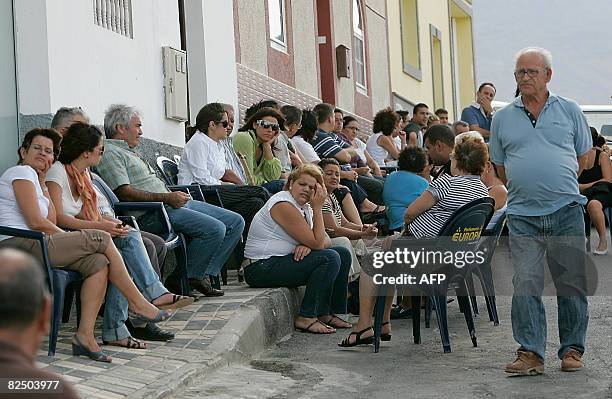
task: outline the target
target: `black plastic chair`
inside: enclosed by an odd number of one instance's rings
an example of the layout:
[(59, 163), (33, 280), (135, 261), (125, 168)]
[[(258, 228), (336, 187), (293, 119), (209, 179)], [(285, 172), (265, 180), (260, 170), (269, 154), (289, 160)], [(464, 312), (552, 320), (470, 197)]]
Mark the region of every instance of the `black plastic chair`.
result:
[[(417, 239), (406, 237), (402, 237), (392, 241), (390, 251), (407, 248), (417, 250), (425, 248), (431, 251), (446, 251), (450, 249), (454, 251), (476, 251), (483, 230), (494, 213), (494, 200), (488, 196), (473, 201), (457, 209), (441, 229), (438, 237)], [(436, 285), (425, 285), (419, 288), (431, 299), (431, 305), (435, 308), (444, 352), (451, 352), (450, 338), (448, 330), (447, 311), (447, 291), (450, 284), (454, 284), (459, 305), (463, 312), (473, 345), (477, 346), (474, 323), (470, 306), (465, 276), (471, 273), (471, 266), (467, 265), (462, 268), (458, 268), (453, 265), (429, 265), (431, 273), (441, 273), (447, 277), (444, 281)], [(374, 349), (376, 353), (379, 351), (382, 323), (387, 287), (381, 286), (379, 291), (374, 313)], [(420, 321), (421, 295), (411, 296), (414, 343), (419, 344), (421, 340), (420, 335)], [(467, 229), (475, 229), (469, 231), (480, 231), (474, 237), (460, 241), (452, 239), (455, 233)], [(443, 241), (439, 240), (440, 237), (448, 237)]]
[(42, 257), (42, 262), (48, 282), (50, 293), (53, 299), (53, 310), (51, 314), (48, 356), (53, 356), (55, 355), (60, 322), (68, 322), (71, 311), (72, 297), (71, 292), (76, 293), (77, 321), (77, 327), (80, 321), (80, 289), (83, 278), (81, 274), (74, 271), (57, 268), (52, 268), (49, 258), (45, 234), (41, 232), (0, 226), (0, 235), (30, 239), (37, 241), (41, 247)]
[(491, 263), (493, 256), (506, 222), (506, 214), (504, 213), (492, 228), (484, 231), (480, 242), (478, 246), (478, 250), (485, 252), (485, 258), (483, 263), (479, 265), (475, 265), (472, 269), (473, 274), (469, 274), (466, 281), (474, 314), (479, 314), (472, 275), (476, 274), (480, 280), (484, 296), (490, 321), (493, 321), (495, 326), (499, 325), (499, 319), (496, 305), (494, 281), (492, 275)]
[(117, 215), (126, 216), (131, 216), (137, 219), (148, 214), (147, 224), (141, 224), (143, 230), (159, 236), (164, 239), (167, 250), (173, 250), (175, 254), (178, 271), (180, 276), (180, 290), (182, 295), (189, 295), (190, 290), (187, 279), (187, 255), (186, 242), (183, 235), (174, 231), (171, 225), (163, 203), (159, 202), (120, 202), (114, 193), (98, 175), (92, 173), (92, 182), (105, 196), (113, 208)]
[[(187, 185), (178, 185), (178, 164), (168, 158), (160, 155), (156, 160), (156, 165), (168, 188), (172, 191), (183, 191), (188, 190), (195, 200), (203, 201), (217, 206), (224, 207), (222, 200), (218, 191), (216, 188), (210, 188), (205, 185), (199, 185), (195, 184)], [(201, 192), (198, 194), (198, 189)]]

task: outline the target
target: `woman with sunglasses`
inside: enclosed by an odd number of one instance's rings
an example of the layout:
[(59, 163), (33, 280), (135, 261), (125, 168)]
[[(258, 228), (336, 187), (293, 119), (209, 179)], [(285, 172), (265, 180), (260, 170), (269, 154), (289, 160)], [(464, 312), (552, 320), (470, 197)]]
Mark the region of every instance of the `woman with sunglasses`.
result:
[[(174, 309), (186, 306), (193, 302), (193, 298), (172, 294), (163, 286), (151, 263), (139, 231), (128, 226), (122, 225), (121, 221), (111, 216), (103, 216), (99, 210), (101, 197), (92, 184), (88, 169), (97, 166), (102, 156), (104, 149), (103, 133), (93, 125), (76, 122), (65, 131), (62, 141), (62, 150), (58, 159), (46, 174), (46, 184), (57, 215), (57, 223), (59, 227), (73, 230), (96, 229), (109, 233), (125, 261), (128, 271), (135, 283), (146, 299), (156, 306), (165, 309)], [(107, 291), (102, 336), (104, 344), (135, 349), (146, 349), (146, 344), (132, 338), (125, 324), (128, 316), (127, 303), (115, 286), (110, 284)], [(140, 327), (137, 321), (133, 321), (134, 325)]]
[[(58, 155), (61, 136), (54, 129), (34, 129), (26, 134), (18, 151), (20, 160), (18, 165), (10, 168), (0, 177), (0, 225), (21, 229), (34, 230), (48, 234), (48, 254), (52, 266), (79, 272), (84, 278), (80, 293), (81, 308), (79, 325), (72, 341), (72, 351), (74, 355), (84, 355), (95, 361), (111, 362), (112, 358), (100, 350), (94, 335), (94, 327), (97, 315), (106, 291), (107, 282), (111, 281), (126, 298), (130, 309), (139, 319), (148, 322), (159, 322), (169, 317), (170, 313), (158, 309), (142, 296), (128, 274), (120, 254), (111, 240), (110, 234), (100, 230), (89, 229), (78, 231), (66, 232), (56, 226), (56, 212), (44, 182), (46, 174)], [(0, 236), (0, 246), (11, 246), (21, 248), (42, 261), (42, 252), (39, 244), (33, 240)]]
[(262, 108), (252, 115), (233, 137), (233, 142), (234, 148), (239, 157), (243, 157), (248, 171), (253, 177), (255, 184), (260, 185), (268, 190), (272, 195), (282, 190), (284, 181), (278, 181), (281, 177), (282, 169), (281, 161), (274, 156), (273, 149), (274, 144), (281, 130), (284, 129), (284, 119), (279, 112), (272, 108)]
[(245, 222), (243, 236), (245, 240), (253, 217), (269, 198), (269, 194), (260, 186), (247, 186), (233, 170), (227, 168), (224, 151), (221, 141), (227, 139), (230, 128), (227, 111), (223, 104), (217, 103), (211, 103), (204, 106), (198, 113), (195, 126), (189, 128), (188, 134), (191, 138), (185, 145), (179, 166), (178, 181), (180, 185), (200, 184), (215, 188), (219, 194), (224, 207), (241, 215)]

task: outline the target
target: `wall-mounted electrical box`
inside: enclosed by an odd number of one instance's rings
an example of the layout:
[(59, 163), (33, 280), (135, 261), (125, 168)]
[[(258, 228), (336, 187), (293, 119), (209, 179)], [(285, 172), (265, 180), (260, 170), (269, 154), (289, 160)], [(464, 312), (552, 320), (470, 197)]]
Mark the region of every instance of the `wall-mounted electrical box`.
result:
[(163, 49), (164, 86), (165, 100), (166, 118), (177, 120), (183, 122), (188, 120), (187, 77), (187, 67), (186, 52), (166, 46)]
[(341, 45), (336, 46), (336, 54), (337, 76), (339, 78), (343, 78), (341, 77), (350, 78), (351, 76), (351, 66), (352, 62), (351, 51), (347, 46)]

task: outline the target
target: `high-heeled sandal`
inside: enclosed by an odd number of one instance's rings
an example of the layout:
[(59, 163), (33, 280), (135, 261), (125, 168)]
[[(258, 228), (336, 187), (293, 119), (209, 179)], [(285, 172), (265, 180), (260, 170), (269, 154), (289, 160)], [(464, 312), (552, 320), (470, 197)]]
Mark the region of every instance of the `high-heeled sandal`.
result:
[(72, 354), (75, 356), (79, 356), (83, 355), (91, 359), (91, 360), (110, 363), (112, 362), (112, 358), (108, 355), (101, 351), (94, 352), (89, 350), (78, 338), (75, 334), (74, 339), (77, 342), (72, 342)]
[[(352, 347), (360, 345), (366, 345), (371, 344), (375, 341), (373, 336), (364, 338), (361, 338), (361, 335), (367, 331), (372, 329), (372, 327), (368, 327), (358, 332), (351, 332), (348, 337), (341, 341), (338, 345), (340, 347)], [(351, 335), (355, 335), (356, 337), (355, 341), (351, 343), (350, 340)]]
[[(382, 333), (381, 331), (380, 340), (383, 341), (387, 342), (391, 340), (391, 334), (389, 333)], [(381, 324), (381, 328), (386, 325), (388, 325), (391, 323), (389, 322), (384, 322)]]
[(172, 312), (165, 310), (159, 310), (156, 316), (152, 319), (140, 314), (134, 312), (130, 312), (129, 316), (134, 324), (139, 325), (150, 323), (158, 323), (167, 319), (172, 315)]

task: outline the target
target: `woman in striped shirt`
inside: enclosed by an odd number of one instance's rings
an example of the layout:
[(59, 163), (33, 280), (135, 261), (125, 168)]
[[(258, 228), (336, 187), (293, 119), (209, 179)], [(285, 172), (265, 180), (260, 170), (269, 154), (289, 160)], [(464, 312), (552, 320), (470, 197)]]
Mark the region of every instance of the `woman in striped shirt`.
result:
[(427, 190), (408, 207), (404, 216), (406, 227), (405, 234), (417, 237), (430, 237), (437, 236), (444, 224), (458, 208), (476, 199), (488, 196), (488, 191), (481, 181), (480, 176), (484, 170), (488, 159), (488, 149), (484, 141), (470, 138), (455, 145), (454, 150), (451, 154), (451, 170), (452, 176), (444, 175), (432, 182)]

